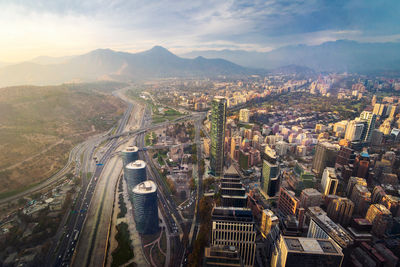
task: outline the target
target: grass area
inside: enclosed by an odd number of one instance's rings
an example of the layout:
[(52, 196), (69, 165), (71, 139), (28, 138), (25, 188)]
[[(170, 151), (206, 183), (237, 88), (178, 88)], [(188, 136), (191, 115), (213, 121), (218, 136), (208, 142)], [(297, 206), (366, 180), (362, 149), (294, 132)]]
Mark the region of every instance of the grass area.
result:
[(164, 232), (163, 231), (162, 236), (160, 240), (160, 245), (161, 249), (165, 252), (167, 251), (167, 244), (166, 233)]
[(153, 123), (159, 123), (171, 120), (173, 120), (180, 117), (180, 116), (185, 115), (172, 108), (166, 108), (159, 105), (154, 104), (152, 100), (149, 98), (145, 99), (141, 97), (142, 93), (138, 90), (128, 90), (127, 92), (127, 96), (137, 101), (139, 101), (148, 105), (151, 107), (153, 114), (152, 119)]
[(117, 230), (117, 233), (115, 237), (118, 243), (118, 245), (116, 249), (112, 252), (112, 261), (111, 266), (116, 267), (126, 263), (134, 257), (133, 248), (131, 245), (131, 241), (129, 237), (130, 236), (128, 226), (126, 223), (122, 222), (116, 226)]
[(148, 132), (145, 136), (145, 144), (146, 146), (150, 146), (156, 143), (157, 141), (157, 137), (155, 133), (153, 132), (149, 133)]
[(276, 109), (282, 108), (282, 110), (288, 107), (296, 107), (305, 111), (314, 112), (333, 112), (337, 113), (340, 117), (345, 118), (353, 118), (359, 115), (368, 103), (365, 99), (360, 100), (348, 99), (338, 99), (334, 97), (327, 97), (301, 92), (296, 92), (292, 93), (288, 93), (279, 95), (271, 96), (268, 100), (263, 103), (263, 106), (269, 108), (272, 104)]
[(118, 200), (120, 212), (118, 213), (117, 218), (121, 218), (126, 216), (127, 210), (123, 195), (124, 194), (119, 194), (119, 202)]
[(86, 175), (86, 179), (89, 180), (90, 180), (91, 176), (92, 178), (93, 173), (91, 172), (87, 172)]
[[(153, 114), (152, 119), (154, 123), (158, 123), (171, 120), (178, 118), (183, 115), (183, 114), (178, 111), (174, 109), (168, 108), (162, 108), (158, 106), (155, 106), (155, 108), (153, 108)], [(159, 110), (160, 108), (163, 109), (163, 112), (160, 112)]]

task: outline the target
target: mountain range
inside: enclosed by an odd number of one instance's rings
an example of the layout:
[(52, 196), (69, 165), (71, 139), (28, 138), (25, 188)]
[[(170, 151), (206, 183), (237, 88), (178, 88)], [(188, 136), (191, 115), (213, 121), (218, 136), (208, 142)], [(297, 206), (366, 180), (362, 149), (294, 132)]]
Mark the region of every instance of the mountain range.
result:
[(177, 56), (161, 46), (156, 46), (149, 50), (137, 53), (120, 52), (109, 49), (98, 49), (82, 55), (55, 58), (43, 56), (29, 61), (16, 64), (0, 64), (0, 87), (6, 86), (27, 84), (40, 85), (47, 85), (72, 82), (90, 82), (102, 80), (111, 80), (125, 82), (158, 78), (183, 77), (218, 77), (222, 76), (237, 77), (252, 74), (264, 74), (268, 71), (275, 73), (299, 73), (308, 74), (316, 72), (346, 72), (368, 74), (400, 74), (400, 43), (361, 43), (344, 39), (313, 46), (304, 45), (288, 46), (276, 49), (269, 52), (259, 52), (239, 50), (217, 50), (195, 51)]
[(181, 77), (208, 77), (257, 74), (260, 70), (243, 67), (223, 59), (207, 59), (200, 56), (193, 59), (182, 58), (175, 55), (163, 47), (156, 46), (151, 49), (144, 52), (134, 53), (119, 52), (108, 49), (100, 49), (81, 55), (70, 57), (59, 58), (41, 57), (34, 59), (33, 61), (10, 65), (0, 68), (0, 86), (5, 86), (26, 84), (45, 85), (72, 82), (88, 82), (102, 80), (110, 80), (123, 81), (142, 80), (152, 78)]
[(347, 40), (336, 40), (338, 41), (327, 42), (317, 45), (304, 45), (286, 46), (267, 52), (259, 52), (239, 50), (212, 50), (194, 51), (180, 55), (189, 58), (200, 56), (207, 58), (222, 58), (243, 66), (255, 68), (261, 68), (269, 70), (289, 65), (298, 65), (307, 67), (319, 72), (351, 72), (367, 74), (390, 72), (400, 73), (400, 43), (363, 43)]

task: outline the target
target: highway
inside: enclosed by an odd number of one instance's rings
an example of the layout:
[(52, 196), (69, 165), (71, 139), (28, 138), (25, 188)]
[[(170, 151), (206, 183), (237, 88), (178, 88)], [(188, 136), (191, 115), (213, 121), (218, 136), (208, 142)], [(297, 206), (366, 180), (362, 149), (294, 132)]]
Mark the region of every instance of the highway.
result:
[[(105, 165), (97, 165), (95, 168), (94, 173), (90, 178), (83, 177), (82, 182), (82, 188), (74, 202), (73, 209), (69, 215), (66, 223), (60, 233), (57, 233), (56, 238), (59, 238), (55, 246), (51, 249), (46, 262), (48, 266), (69, 266), (83, 226), (85, 221), (88, 209), (99, 177)], [(86, 177), (86, 173), (91, 173), (93, 164), (92, 160), (94, 151), (99, 144), (104, 140), (104, 136), (97, 138), (91, 139), (81, 146), (85, 150), (83, 151), (78, 150), (83, 153), (83, 161), (80, 166), (81, 167), (80, 172)], [(107, 149), (99, 161), (99, 164), (104, 164), (109, 160), (110, 156), (116, 147), (118, 139), (112, 139), (108, 145), (106, 145)], [(127, 109), (121, 119), (116, 131), (117, 134), (122, 132), (124, 130), (133, 108), (132, 104), (129, 104)], [(80, 154), (75, 154), (75, 160), (80, 160)]]
[(197, 147), (197, 175), (198, 179), (197, 184), (197, 196), (194, 220), (193, 218), (191, 229), (193, 229), (192, 232), (192, 237), (189, 241), (190, 248), (191, 250), (193, 246), (196, 239), (200, 224), (199, 215), (199, 203), (201, 198), (203, 194), (203, 183), (202, 176), (200, 170), (200, 164), (202, 157), (202, 153), (200, 143), (200, 134), (199, 134), (202, 121), (202, 118), (201, 118), (195, 121), (195, 143), (198, 144)]
[[(54, 243), (48, 254), (45, 266), (70, 266), (73, 261), (75, 266), (100, 266), (104, 261), (105, 253), (97, 248), (102, 246), (103, 233), (97, 239), (99, 225), (104, 225), (109, 218), (103, 218), (104, 209), (108, 210), (110, 203), (109, 197), (105, 196), (106, 188), (114, 188), (113, 182), (108, 184), (110, 173), (121, 174), (122, 166), (116, 166), (118, 161), (113, 157), (117, 155), (116, 150), (120, 145), (136, 135), (137, 147), (143, 148), (145, 132), (186, 120), (193, 120), (200, 121), (204, 114), (200, 113), (182, 117), (172, 121), (151, 125), (151, 111), (144, 112), (139, 129), (126, 131), (126, 127), (132, 112), (133, 105), (128, 101), (128, 107), (112, 136), (110, 130), (108, 134), (97, 136), (77, 146), (70, 154), (69, 164), (76, 161), (76, 174), (83, 174), (82, 188), (74, 202), (72, 211), (64, 219), (54, 239)], [(179, 235), (187, 231), (185, 223), (177, 209), (177, 207), (168, 190), (165, 181), (160, 175), (146, 151), (140, 151), (140, 157), (148, 163), (148, 177), (156, 182), (158, 186), (159, 207), (164, 216), (170, 237), (172, 258), (168, 259), (171, 266), (179, 266), (183, 261), (184, 249)], [(99, 166), (94, 165), (93, 157), (96, 149), (103, 141), (108, 141), (103, 147), (103, 153), (99, 160)], [(87, 215), (93, 221), (91, 225), (86, 227), (93, 228), (90, 234), (84, 232), (84, 243), (80, 242), (83, 228), (87, 222)], [(92, 198), (97, 190), (103, 191), (99, 201), (93, 203)], [(115, 95), (126, 101), (119, 90)], [(95, 214), (88, 215), (88, 210), (96, 210)], [(101, 189), (96, 189), (99, 182), (103, 184)], [(93, 173), (90, 177), (85, 178), (87, 173)], [(107, 173), (103, 173), (107, 167)]]

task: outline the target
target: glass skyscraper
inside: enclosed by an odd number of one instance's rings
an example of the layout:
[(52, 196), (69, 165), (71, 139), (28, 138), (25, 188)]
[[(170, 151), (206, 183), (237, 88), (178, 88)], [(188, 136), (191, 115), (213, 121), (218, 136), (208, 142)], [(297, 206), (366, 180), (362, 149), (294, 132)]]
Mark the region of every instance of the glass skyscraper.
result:
[(211, 130), (210, 161), (210, 166), (211, 174), (215, 176), (220, 176), (223, 174), (224, 158), (224, 142), (225, 134), (226, 114), (227, 100), (223, 97), (217, 96), (212, 100), (211, 115)]
[(134, 215), (136, 226), (137, 231), (141, 234), (153, 234), (159, 231), (159, 219), (158, 215), (157, 192), (157, 185), (152, 181), (148, 180), (139, 184), (132, 190), (133, 194), (133, 199)]

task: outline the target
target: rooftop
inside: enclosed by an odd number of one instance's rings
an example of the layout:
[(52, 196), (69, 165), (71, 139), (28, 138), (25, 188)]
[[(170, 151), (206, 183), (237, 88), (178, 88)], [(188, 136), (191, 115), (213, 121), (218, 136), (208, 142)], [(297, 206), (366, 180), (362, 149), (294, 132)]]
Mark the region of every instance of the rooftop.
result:
[(142, 160), (137, 160), (135, 161), (130, 163), (125, 167), (128, 169), (142, 169), (146, 167), (146, 163)]
[(343, 247), (345, 247), (353, 243), (353, 240), (346, 230), (341, 226), (333, 222), (327, 215), (325, 211), (324, 211), (319, 207), (309, 207), (308, 210), (309, 212), (312, 216), (311, 217), (329, 236), (339, 244)]
[(156, 184), (152, 181), (151, 180), (147, 180), (135, 186), (133, 190), (131, 191), (137, 194), (144, 194), (156, 192), (157, 188)]
[(316, 189), (312, 188), (306, 188), (302, 190), (302, 193), (307, 194), (309, 196), (319, 196), (323, 195)]
[(126, 152), (124, 153), (129, 152), (137, 152), (138, 151), (138, 147), (134, 146), (128, 146), (127, 148), (122, 151), (122, 152)]
[(292, 237), (282, 236), (289, 251), (295, 252), (299, 252), (317, 254), (333, 254), (342, 255), (341, 251), (339, 250), (331, 240), (327, 239), (304, 238), (302, 237)]

